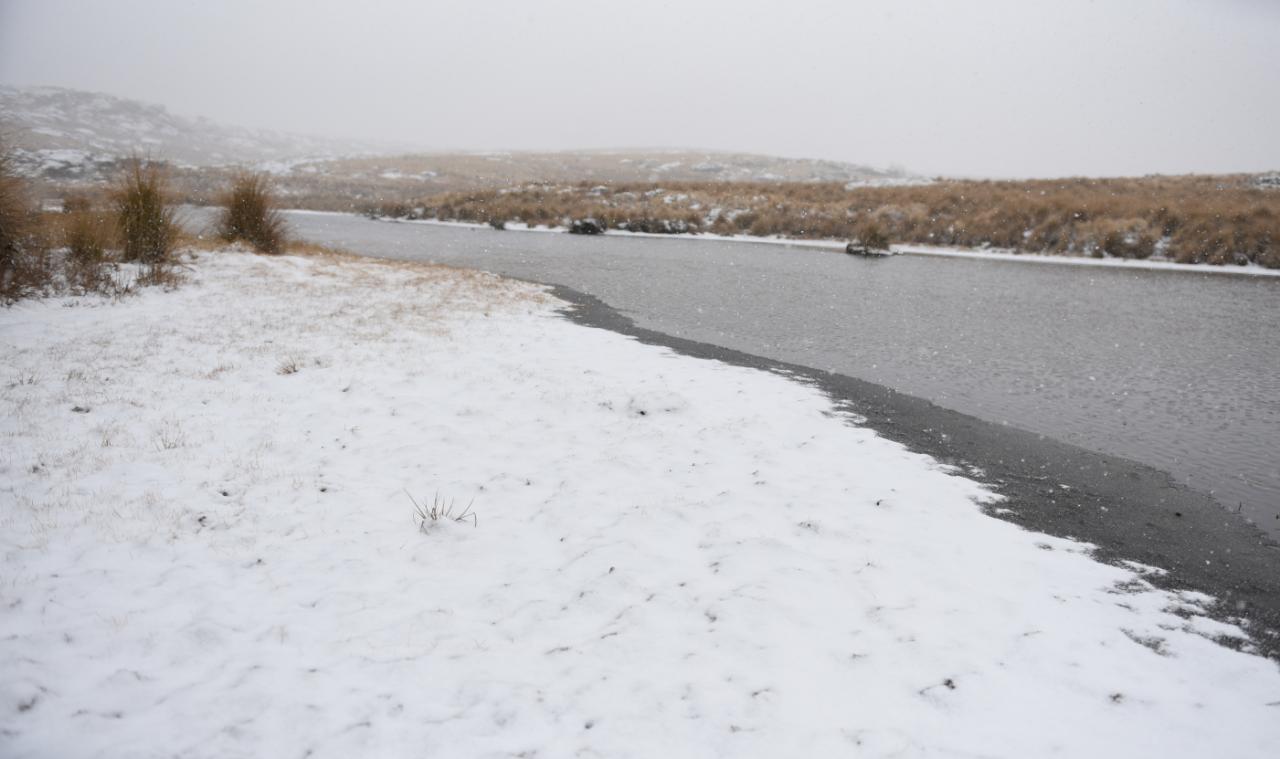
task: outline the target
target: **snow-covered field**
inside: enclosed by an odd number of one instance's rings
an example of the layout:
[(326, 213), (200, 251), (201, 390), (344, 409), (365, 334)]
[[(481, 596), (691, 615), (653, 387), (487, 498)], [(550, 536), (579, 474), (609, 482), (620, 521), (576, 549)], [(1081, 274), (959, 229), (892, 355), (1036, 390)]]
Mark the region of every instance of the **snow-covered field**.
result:
[[(0, 312), (0, 749), (5, 757), (694, 756), (974, 756), (1271, 757), (1280, 743), (1280, 671), (1273, 662), (1210, 641), (1242, 633), (1196, 613), (1206, 598), (1155, 590), (1134, 571), (1095, 563), (1082, 544), (1031, 533), (980, 513), (986, 489), (839, 416), (818, 391), (781, 376), (686, 357), (558, 318), (557, 303), (536, 287), (458, 270), (335, 258), (264, 258), (228, 251), (201, 255), (183, 288), (112, 301), (79, 298), (25, 303)], [(436, 497), (475, 518), (418, 522), (410, 495), (425, 507)]]

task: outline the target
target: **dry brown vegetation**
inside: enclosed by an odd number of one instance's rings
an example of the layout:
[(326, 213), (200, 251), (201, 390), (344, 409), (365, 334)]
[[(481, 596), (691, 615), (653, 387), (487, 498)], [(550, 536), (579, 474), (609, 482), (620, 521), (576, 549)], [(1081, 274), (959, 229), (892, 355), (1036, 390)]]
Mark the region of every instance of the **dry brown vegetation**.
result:
[[(355, 158), (302, 163), (272, 178), (271, 188), (281, 207), (371, 213), (399, 217), (476, 221), (500, 228), (512, 222), (567, 227), (575, 219), (593, 218), (607, 228), (656, 233), (706, 233), (872, 241), (999, 248), (1031, 253), (1165, 259), (1182, 262), (1280, 266), (1280, 187), (1250, 175), (1008, 181), (942, 181), (918, 186), (866, 187), (819, 181), (722, 181), (723, 176), (773, 175), (785, 169), (800, 176), (822, 176), (850, 168), (822, 162), (782, 162), (767, 157), (677, 153), (555, 153), (449, 154)], [(243, 175), (233, 168), (167, 168), (172, 200), (200, 205), (227, 204), (226, 188)], [(38, 184), (41, 198), (83, 193), (97, 202), (102, 188), (86, 182), (53, 184)], [(715, 177), (718, 181), (692, 181), (686, 177)], [(720, 172), (703, 172), (704, 166), (720, 166)]]
[(24, 261), (27, 244), (30, 208), (24, 185), (11, 169), (8, 149), (0, 144), (0, 298), (9, 299), (20, 289), (20, 264)]
[(47, 243), (25, 182), (14, 173), (9, 151), (6, 144), (0, 144), (0, 303), (11, 303), (17, 299), (44, 291), (52, 276), (53, 267)]
[(105, 266), (115, 235), (114, 217), (109, 212), (94, 210), (90, 205), (72, 204), (69, 211), (65, 206), (62, 214), (45, 216), (43, 225), (51, 244), (60, 244), (66, 249), (65, 272), (67, 284), (73, 291), (84, 292), (104, 291), (109, 285), (109, 277)]
[(848, 189), (833, 183), (708, 183), (618, 184), (609, 186), (532, 184), (517, 188), (452, 193), (386, 205), (379, 211), (394, 216), (559, 226), (573, 219), (594, 218), (609, 228), (653, 232), (704, 232), (815, 239), (856, 239), (882, 233), (894, 242), (1001, 248), (1024, 252), (1133, 258), (1160, 257), (1183, 263), (1254, 264), (1280, 269), (1280, 191), (1259, 187), (1254, 177), (1242, 175), (1016, 181), (946, 181), (916, 186)]
[(230, 189), (222, 198), (223, 209), (217, 223), (218, 234), (225, 242), (239, 241), (247, 242), (261, 253), (276, 254), (283, 252), (286, 243), (285, 222), (275, 207), (270, 184), (265, 174), (246, 174), (236, 177)]
[(161, 265), (170, 258), (179, 230), (167, 195), (164, 177), (159, 168), (134, 158), (112, 194), (123, 260), (140, 262), (149, 265)]
[[(591, 216), (609, 228), (662, 233), (705, 232), (814, 239), (871, 239), (883, 233), (891, 242), (1001, 248), (1032, 253), (1166, 259), (1183, 262), (1248, 263), (1280, 268), (1280, 187), (1265, 188), (1253, 175), (1011, 181), (941, 181), (926, 185), (894, 187), (852, 187), (839, 182), (790, 181), (719, 181), (736, 172), (775, 174), (785, 169), (797, 172), (793, 179), (849, 169), (820, 162), (781, 163), (768, 157), (651, 153), (448, 154), (340, 159), (299, 164), (271, 179), (281, 207), (473, 221), (501, 226), (511, 222), (559, 226)], [(174, 201), (213, 206), (225, 201), (224, 190), (238, 175), (234, 168), (168, 169)], [(64, 195), (69, 187), (79, 192), (97, 192), (93, 185), (44, 185), (42, 196)], [(731, 167), (719, 173), (700, 171), (704, 164)], [(692, 181), (705, 175), (718, 181)]]
[[(78, 294), (93, 292), (119, 296), (132, 291), (135, 286), (157, 285), (172, 286), (181, 278), (173, 265), (173, 250), (183, 239), (173, 217), (161, 177), (156, 169), (136, 161), (110, 194), (110, 206), (103, 204), (102, 195), (77, 194), (67, 197), (61, 212), (39, 211), (32, 202), (28, 183), (8, 170), (9, 166), (0, 158), (0, 302), (11, 303), (21, 298), (59, 293)], [(138, 263), (137, 271), (122, 274), (121, 262)]]

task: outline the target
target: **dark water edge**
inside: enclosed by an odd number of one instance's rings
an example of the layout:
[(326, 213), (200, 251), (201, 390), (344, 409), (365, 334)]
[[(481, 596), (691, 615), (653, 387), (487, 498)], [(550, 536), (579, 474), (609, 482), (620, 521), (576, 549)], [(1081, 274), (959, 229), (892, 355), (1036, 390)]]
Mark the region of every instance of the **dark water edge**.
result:
[(1244, 625), (1260, 653), (1280, 663), (1280, 544), (1239, 516), (1224, 511), (1213, 498), (1174, 481), (1168, 474), (1134, 461), (1099, 453), (1005, 425), (993, 424), (860, 379), (783, 362), (644, 329), (597, 298), (565, 287), (552, 285), (553, 295), (571, 304), (564, 317), (583, 326), (606, 329), (689, 356), (776, 373), (821, 389), (837, 408), (858, 415), (866, 426), (914, 451), (926, 454), (992, 486), (1004, 499), (986, 510), (989, 514), (1032, 530), (1094, 544), (1094, 558), (1107, 562), (1136, 561), (1166, 570), (1167, 574), (1145, 576), (1152, 584), (1169, 589), (1193, 589), (1216, 597), (1211, 613), (1217, 619)]
[[(873, 262), (813, 249), (691, 239), (607, 238), (379, 222), (351, 215), (292, 213), (289, 218), (297, 237), (374, 257), (432, 262), (480, 269), (548, 286), (573, 306), (566, 317), (690, 355), (784, 374), (818, 387), (877, 432), (987, 483), (1006, 497), (991, 514), (1036, 531), (1091, 542), (1100, 561), (1137, 561), (1169, 572), (1149, 580), (1162, 587), (1196, 589), (1218, 598), (1213, 615), (1246, 624), (1260, 650), (1280, 662), (1280, 402), (1280, 278), (1045, 265), (1027, 262), (909, 257)], [(211, 218), (207, 210), (189, 209), (187, 223), (197, 227)], [(1244, 509), (1228, 507), (1235, 496), (1251, 499)]]
[(351, 215), (293, 213), (289, 219), (299, 237), (373, 256), (444, 263), (565, 286), (600, 297), (646, 329), (862, 379), (995, 423), (1005, 424), (1168, 471), (1179, 482), (1212, 495), (1226, 510), (1238, 512), (1276, 539), (1280, 533), (1280, 278), (917, 256), (872, 261), (805, 247), (702, 240), (580, 236), (375, 221)]

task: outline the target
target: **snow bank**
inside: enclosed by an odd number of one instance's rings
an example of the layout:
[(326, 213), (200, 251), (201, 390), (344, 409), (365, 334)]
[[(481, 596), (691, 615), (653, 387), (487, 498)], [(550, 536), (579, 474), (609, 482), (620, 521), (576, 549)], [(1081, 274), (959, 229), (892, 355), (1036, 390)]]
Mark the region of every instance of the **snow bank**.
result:
[[(661, 756), (1271, 756), (1280, 735), (1280, 674), (1273, 663), (1209, 641), (1240, 632), (1195, 613), (1203, 597), (1154, 591), (1136, 572), (1092, 562), (1084, 545), (1026, 532), (979, 512), (985, 489), (838, 416), (818, 391), (783, 377), (689, 358), (556, 318), (556, 303), (535, 287), (450, 269), (226, 253), (203, 256), (180, 291), (151, 291), (119, 303), (87, 299), (27, 303), (0, 313), (0, 610), (0, 754), (7, 756)], [(471, 506), (478, 520), (418, 525), (409, 496)]]

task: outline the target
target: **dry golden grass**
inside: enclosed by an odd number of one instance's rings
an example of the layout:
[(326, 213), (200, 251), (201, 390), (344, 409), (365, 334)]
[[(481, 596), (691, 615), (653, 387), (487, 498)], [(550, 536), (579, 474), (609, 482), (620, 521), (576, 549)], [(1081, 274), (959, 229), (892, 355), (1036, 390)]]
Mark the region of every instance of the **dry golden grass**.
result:
[[(159, 286), (171, 290), (185, 280), (181, 267), (170, 257), (142, 265), (134, 276), (122, 271), (116, 213), (77, 203), (70, 212), (29, 212), (24, 221), (24, 235), (15, 270), (6, 273), (0, 302), (11, 303), (23, 298), (62, 294), (81, 295), (91, 293), (120, 297), (136, 291), (137, 286)], [(197, 250), (224, 247), (222, 243), (175, 232), (171, 242), (173, 248)]]
[[(117, 297), (135, 291), (135, 287), (156, 286), (171, 289), (183, 283), (186, 255), (223, 250), (228, 244), (218, 235), (186, 232), (176, 225), (159, 174), (133, 165), (113, 195), (105, 192), (64, 193), (64, 211), (35, 213), (26, 181), (5, 175), (15, 221), (2, 229), (21, 243), (17, 270), (5, 278), (17, 288), (4, 296), (5, 302), (39, 294), (99, 292)], [(320, 263), (316, 271), (334, 278), (361, 281), (391, 269), (409, 274), (410, 282), (444, 287), (453, 297), (497, 305), (506, 302), (545, 299), (542, 289), (500, 279), (486, 273), (427, 263), (373, 259), (328, 246), (291, 240), (282, 242), (281, 252), (306, 257)], [(130, 240), (120, 233), (122, 203), (128, 200), (129, 219), (161, 219), (169, 225), (164, 231), (165, 257), (140, 268), (135, 279), (120, 275), (119, 262), (126, 260), (122, 246)]]
[[(852, 240), (882, 233), (894, 242), (1006, 248), (1024, 252), (1140, 258), (1154, 256), (1185, 262), (1280, 264), (1280, 191), (1260, 189), (1249, 176), (1205, 176), (1013, 181), (945, 181), (926, 186), (847, 189), (835, 182), (714, 182), (690, 180), (701, 175), (687, 154), (596, 154), (448, 154), (345, 159), (313, 162), (273, 179), (281, 207), (465, 220), (500, 225), (514, 220), (536, 225), (561, 225), (574, 218), (594, 217), (609, 227), (654, 232), (706, 232)], [(214, 205), (238, 171), (224, 168), (168, 169), (174, 202)], [(43, 187), (43, 196), (96, 191), (90, 186)], [(675, 158), (690, 165), (669, 172), (656, 172)], [(812, 172), (816, 165), (796, 164), (795, 171)], [(771, 173), (786, 166), (764, 163)], [(728, 160), (708, 153), (707, 160)]]
[(27, 185), (13, 170), (9, 149), (6, 143), (0, 143), (0, 302), (7, 303), (42, 289), (49, 278), (49, 257), (34, 214)]
[(922, 186), (846, 189), (840, 184), (720, 183), (620, 184), (601, 189), (587, 185), (528, 185), (520, 188), (450, 193), (383, 208), (389, 214), (481, 222), (518, 221), (536, 225), (561, 225), (570, 220), (591, 217), (611, 228), (644, 231), (690, 231), (816, 239), (851, 239), (881, 233), (894, 242), (1001, 248), (1037, 253), (1144, 258), (1157, 254), (1184, 263), (1241, 264), (1251, 262), (1280, 269), (1280, 192), (1257, 187), (1249, 176), (1011, 181), (948, 181)]
[(429, 287), (444, 295), (428, 304), (409, 297), (388, 312), (388, 318), (393, 320), (403, 313), (422, 313), (424, 309), (479, 308), (486, 312), (491, 308), (540, 305), (552, 301), (551, 297), (543, 287), (497, 276), (487, 272), (435, 263), (396, 259), (382, 259), (358, 255), (342, 249), (302, 242), (291, 242), (286, 254), (304, 257), (318, 264), (311, 270), (313, 276), (342, 282), (356, 286), (385, 286), (388, 271), (407, 276), (397, 286), (409, 292), (418, 287)]
[(84, 206), (82, 210), (65, 211), (61, 213), (41, 213), (38, 225), (49, 244), (55, 247), (65, 247), (73, 257), (84, 260), (102, 260), (113, 246), (117, 235), (114, 215), (108, 212)]
[(297, 240), (290, 240), (287, 247), (286, 252), (291, 255), (295, 255), (318, 258), (327, 258), (347, 260), (370, 260), (340, 248), (320, 244), (312, 242)]
[(123, 260), (140, 262), (150, 265), (163, 265), (170, 256), (179, 232), (170, 203), (165, 179), (160, 168), (145, 163), (139, 159), (133, 159), (112, 195), (117, 217), (117, 230), (119, 234)]
[(228, 244), (215, 235), (200, 233), (192, 233), (183, 229), (175, 239), (175, 250), (182, 251), (215, 251), (225, 249)]
[(114, 221), (111, 214), (84, 206), (82, 210), (60, 214), (59, 223), (45, 223), (51, 231), (61, 228), (57, 235), (57, 243), (66, 248), (65, 274), (68, 287), (83, 292), (104, 291), (108, 286), (109, 279), (104, 267), (112, 241), (115, 236)]
[(286, 245), (286, 226), (283, 218), (277, 210), (270, 182), (266, 174), (245, 173), (236, 177), (230, 188), (221, 198), (222, 211), (217, 222), (218, 234), (225, 241), (245, 241), (261, 253), (276, 254), (283, 252)]
[[(516, 154), (409, 156), (321, 161), (272, 180), (282, 207), (378, 213), (397, 217), (466, 220), (499, 226), (515, 221), (544, 226), (566, 226), (571, 220), (592, 217), (608, 228), (657, 233), (704, 232), (813, 239), (873, 239), (882, 235), (892, 242), (1002, 248), (1035, 253), (1136, 258), (1157, 257), (1183, 262), (1280, 266), (1280, 191), (1260, 188), (1251, 175), (1009, 181), (943, 181), (923, 186), (848, 189), (834, 182), (740, 182), (674, 181), (664, 173), (661, 186), (650, 181), (609, 181), (612, 176), (644, 176), (669, 155), (561, 154)], [(169, 169), (174, 202), (213, 204), (237, 174), (234, 169)]]

